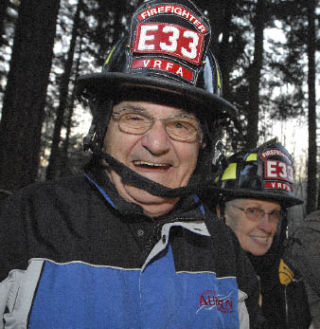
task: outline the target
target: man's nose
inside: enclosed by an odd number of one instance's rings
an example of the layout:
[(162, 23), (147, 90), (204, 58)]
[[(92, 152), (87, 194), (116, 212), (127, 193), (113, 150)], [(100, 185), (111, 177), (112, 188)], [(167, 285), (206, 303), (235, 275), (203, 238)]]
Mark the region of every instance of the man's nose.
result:
[(265, 213), (263, 217), (261, 219), (260, 217), (259, 228), (261, 229), (268, 233), (272, 233), (274, 229), (274, 223), (271, 221), (268, 213)]
[(142, 137), (141, 142), (143, 146), (144, 147), (151, 153), (155, 155), (161, 155), (167, 153), (169, 150), (171, 145), (170, 138), (167, 133), (163, 124), (160, 120), (157, 120), (148, 132), (145, 133)]

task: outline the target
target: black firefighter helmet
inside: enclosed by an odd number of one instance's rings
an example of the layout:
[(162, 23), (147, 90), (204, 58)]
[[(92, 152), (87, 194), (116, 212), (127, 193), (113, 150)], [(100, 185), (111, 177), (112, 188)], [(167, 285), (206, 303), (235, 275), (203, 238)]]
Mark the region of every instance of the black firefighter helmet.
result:
[(221, 174), (216, 180), (217, 185), (221, 189), (221, 198), (223, 202), (237, 198), (250, 198), (277, 201), (285, 208), (304, 203), (303, 201), (296, 197), (296, 187), (294, 163), (293, 159), (287, 150), (275, 138), (257, 148), (237, 153), (230, 157), (226, 162)]
[(173, 1), (167, 0), (154, 0), (142, 4), (133, 15), (129, 35), (118, 42), (111, 50), (101, 73), (95, 73), (82, 76), (78, 79), (78, 92), (85, 97), (92, 95), (111, 98), (125, 90), (133, 89), (143, 94), (151, 90), (154, 97), (159, 92), (174, 97), (184, 105), (189, 103), (199, 105), (191, 108), (193, 112), (206, 114), (214, 111), (216, 116), (230, 117), (236, 113), (233, 106), (221, 97), (222, 89), (222, 82), (217, 61), (209, 49), (211, 34), (211, 28), (208, 20), (192, 2), (188, 0)]
[[(206, 168), (212, 168), (218, 128), (231, 118), (235, 118), (236, 110), (229, 102), (222, 98), (222, 81), (217, 61), (209, 49), (211, 34), (211, 28), (207, 18), (201, 12), (190, 0), (171, 1), (167, 0), (154, 0), (143, 3), (132, 16), (129, 35), (120, 40), (111, 50), (101, 73), (88, 74), (80, 77), (77, 82), (78, 95), (88, 100), (93, 116), (93, 122), (88, 135), (84, 141), (84, 146), (105, 159), (111, 165), (122, 166), (107, 153), (102, 154), (101, 148), (113, 106), (122, 99), (131, 100), (146, 100), (178, 107), (194, 113), (200, 120), (205, 140), (206, 150), (201, 151), (198, 163), (205, 164)], [(131, 176), (139, 176), (126, 168), (121, 167), (120, 174), (123, 178), (125, 170)], [(209, 173), (201, 170), (205, 177), (209, 177)], [(136, 180), (129, 179), (133, 185), (137, 185)], [(154, 192), (155, 188), (149, 188), (149, 192)], [(142, 186), (140, 178), (138, 186)]]

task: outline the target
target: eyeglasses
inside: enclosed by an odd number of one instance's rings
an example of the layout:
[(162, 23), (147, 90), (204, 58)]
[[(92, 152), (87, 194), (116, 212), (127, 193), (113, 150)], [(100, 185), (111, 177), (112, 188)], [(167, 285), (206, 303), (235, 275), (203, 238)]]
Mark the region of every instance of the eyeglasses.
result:
[[(164, 119), (159, 119), (163, 124), (165, 130), (169, 137), (175, 140), (179, 141), (192, 143), (201, 140), (201, 135), (202, 137), (199, 121), (195, 117), (187, 113), (182, 113), (173, 117)], [(123, 109), (118, 112), (112, 112), (112, 118), (118, 122), (119, 128), (122, 131), (129, 134), (142, 135), (149, 131), (158, 119), (151, 116), (142, 109)]]
[(255, 221), (263, 219), (266, 216), (264, 215), (268, 215), (269, 220), (272, 222), (277, 222), (279, 219), (281, 215), (281, 211), (279, 210), (274, 210), (270, 212), (269, 213), (264, 211), (263, 209), (255, 207), (252, 207), (244, 208), (233, 205), (231, 206), (244, 212), (247, 218), (252, 221)]

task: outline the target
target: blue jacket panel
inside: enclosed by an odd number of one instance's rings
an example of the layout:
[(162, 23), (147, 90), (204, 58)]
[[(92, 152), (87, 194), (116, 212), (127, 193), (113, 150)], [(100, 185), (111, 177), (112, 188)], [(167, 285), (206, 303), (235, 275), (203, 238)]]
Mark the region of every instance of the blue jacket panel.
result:
[(214, 273), (176, 273), (171, 248), (168, 248), (165, 256), (154, 262), (143, 271), (139, 269), (132, 270), (104, 267), (98, 267), (83, 263), (57, 264), (50, 261), (45, 261), (30, 315), (29, 329), (57, 329), (61, 328), (80, 329), (93, 328), (97, 329), (108, 328), (120, 329), (125, 328), (204, 328), (239, 328), (238, 309), (238, 290), (235, 278), (217, 279)]

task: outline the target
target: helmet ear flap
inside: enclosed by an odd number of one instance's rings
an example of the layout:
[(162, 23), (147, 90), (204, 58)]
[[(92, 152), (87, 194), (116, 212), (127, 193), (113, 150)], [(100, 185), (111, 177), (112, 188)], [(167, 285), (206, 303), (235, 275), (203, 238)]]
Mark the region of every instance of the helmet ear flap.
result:
[(93, 152), (97, 149), (101, 150), (103, 146), (105, 136), (110, 119), (114, 102), (110, 99), (99, 98), (95, 98), (90, 100), (89, 104), (93, 117), (91, 125), (88, 133), (83, 139), (83, 148), (85, 151), (89, 149)]
[(220, 139), (215, 143), (214, 152), (214, 153), (212, 161), (213, 166), (217, 166), (222, 162), (225, 157), (224, 154), (225, 150), (224, 145)]
[(96, 126), (95, 125), (93, 121), (95, 120), (92, 120), (92, 122), (90, 126), (89, 130), (87, 134), (83, 139), (83, 149), (84, 151), (88, 151), (90, 148), (90, 147), (92, 144), (95, 137)]

